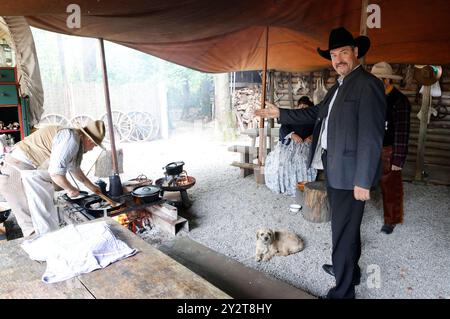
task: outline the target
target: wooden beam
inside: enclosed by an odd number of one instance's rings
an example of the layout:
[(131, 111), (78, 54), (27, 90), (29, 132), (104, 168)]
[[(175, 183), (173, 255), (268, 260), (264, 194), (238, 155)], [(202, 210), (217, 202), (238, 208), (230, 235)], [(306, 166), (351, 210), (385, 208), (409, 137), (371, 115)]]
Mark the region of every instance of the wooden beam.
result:
[(421, 115), (419, 132), (418, 141), (417, 156), (416, 165), (415, 178), (418, 182), (423, 180), (424, 157), (426, 136), (428, 121), (428, 114), (431, 102), (431, 86), (424, 86), (422, 100)]
[[(367, 35), (367, 14), (368, 0), (362, 0), (361, 3), (361, 11), (360, 30), (360, 35), (368, 36)], [(361, 58), (360, 59), (360, 63), (364, 68), (365, 66), (365, 56)]]
[[(275, 73), (273, 70), (269, 72), (269, 87), (268, 92), (269, 96), (268, 98), (270, 103), (274, 104), (274, 83)], [(270, 128), (274, 128), (274, 119), (269, 119), (269, 122)]]
[(292, 74), (290, 71), (288, 74), (288, 94), (290, 106), (291, 110), (292, 109), (294, 108), (293, 93), (292, 80)]
[[(263, 68), (262, 80), (261, 97), (261, 109), (265, 108), (266, 94), (266, 77), (267, 69), (268, 51), (269, 31), (269, 27), (267, 25), (265, 35), (265, 50)], [(262, 166), (264, 163), (265, 157), (266, 141), (266, 137), (264, 127), (264, 118), (261, 118), (259, 125), (260, 134), (259, 135), (259, 141), (260, 151), (258, 159), (258, 164)]]

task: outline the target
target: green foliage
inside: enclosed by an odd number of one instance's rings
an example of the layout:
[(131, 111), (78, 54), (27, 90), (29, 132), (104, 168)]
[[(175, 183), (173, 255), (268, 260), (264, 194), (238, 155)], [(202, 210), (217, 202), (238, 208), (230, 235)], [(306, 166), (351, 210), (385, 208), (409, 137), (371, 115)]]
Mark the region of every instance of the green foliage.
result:
[[(127, 47), (105, 41), (105, 53), (110, 87), (125, 83), (146, 83), (153, 85), (164, 81), (167, 87), (169, 112), (176, 109), (181, 110), (185, 119), (191, 119), (211, 117), (213, 90), (213, 82), (212, 75), (200, 72), (177, 65)], [(102, 77), (99, 40), (95, 39), (67, 36), (32, 28), (38, 55), (41, 72), (44, 84), (48, 87), (55, 87), (67, 81), (74, 85), (78, 83), (94, 82), (101, 83)]]

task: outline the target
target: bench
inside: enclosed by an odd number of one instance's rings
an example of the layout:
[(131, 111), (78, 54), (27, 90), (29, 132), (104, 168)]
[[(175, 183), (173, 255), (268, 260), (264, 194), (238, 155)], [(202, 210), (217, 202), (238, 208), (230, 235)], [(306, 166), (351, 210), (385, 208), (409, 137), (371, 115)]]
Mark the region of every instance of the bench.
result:
[[(249, 175), (253, 174), (255, 167), (259, 167), (259, 165), (252, 162), (258, 158), (259, 147), (239, 145), (233, 145), (228, 148), (228, 151), (240, 153), (240, 162), (235, 161), (230, 165), (241, 168), (241, 177), (245, 177)], [(269, 153), (271, 149), (267, 149), (267, 154)]]

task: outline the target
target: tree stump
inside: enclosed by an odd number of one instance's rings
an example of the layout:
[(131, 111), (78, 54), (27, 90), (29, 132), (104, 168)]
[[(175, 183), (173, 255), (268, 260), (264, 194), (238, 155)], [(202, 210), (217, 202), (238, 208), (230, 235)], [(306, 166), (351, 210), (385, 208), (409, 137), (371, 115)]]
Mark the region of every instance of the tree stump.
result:
[(304, 195), (303, 216), (307, 221), (318, 223), (326, 222), (330, 221), (331, 217), (327, 195), (325, 183), (324, 181), (317, 181), (313, 182), (305, 183), (304, 190)]

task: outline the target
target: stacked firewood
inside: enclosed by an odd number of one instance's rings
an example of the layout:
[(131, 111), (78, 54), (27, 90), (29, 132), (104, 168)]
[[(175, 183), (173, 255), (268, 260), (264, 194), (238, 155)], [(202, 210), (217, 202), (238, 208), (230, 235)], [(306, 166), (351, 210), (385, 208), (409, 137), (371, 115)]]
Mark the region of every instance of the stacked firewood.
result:
[(233, 103), (232, 108), (237, 120), (240, 131), (243, 131), (250, 128), (254, 128), (258, 127), (258, 117), (254, 117), (254, 111), (260, 108), (261, 91), (259, 87), (256, 86), (251, 88), (243, 88), (235, 91), (233, 95)]

